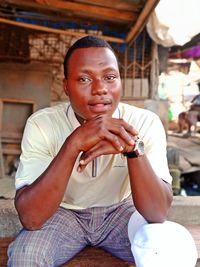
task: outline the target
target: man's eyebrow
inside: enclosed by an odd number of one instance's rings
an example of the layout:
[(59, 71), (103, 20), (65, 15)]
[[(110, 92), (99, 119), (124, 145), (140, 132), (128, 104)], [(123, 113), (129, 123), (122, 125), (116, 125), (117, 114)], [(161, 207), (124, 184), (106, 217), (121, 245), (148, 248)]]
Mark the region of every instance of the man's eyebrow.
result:
[[(119, 70), (117, 68), (113, 67), (106, 67), (102, 69), (102, 72), (109, 72), (110, 71), (119, 72)], [(81, 73), (85, 73), (88, 74), (93, 73), (93, 69), (92, 68), (88, 68), (86, 67), (80, 70)]]
[(107, 69), (106, 67), (103, 71), (105, 72), (110, 71), (117, 71), (118, 73), (118, 68), (113, 67), (109, 67)]

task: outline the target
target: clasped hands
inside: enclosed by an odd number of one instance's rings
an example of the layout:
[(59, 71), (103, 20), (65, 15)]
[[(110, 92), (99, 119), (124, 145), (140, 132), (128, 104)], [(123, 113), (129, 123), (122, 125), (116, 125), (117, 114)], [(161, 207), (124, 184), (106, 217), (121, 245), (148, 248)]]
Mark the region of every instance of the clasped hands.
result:
[(135, 140), (137, 139), (138, 133), (132, 126), (122, 119), (118, 119), (102, 115), (89, 120), (85, 121), (82, 125), (75, 130), (76, 138), (76, 144), (79, 151), (82, 152), (77, 170), (78, 172), (82, 172), (89, 163), (96, 158), (102, 155), (115, 154), (123, 153), (132, 151), (135, 145)]

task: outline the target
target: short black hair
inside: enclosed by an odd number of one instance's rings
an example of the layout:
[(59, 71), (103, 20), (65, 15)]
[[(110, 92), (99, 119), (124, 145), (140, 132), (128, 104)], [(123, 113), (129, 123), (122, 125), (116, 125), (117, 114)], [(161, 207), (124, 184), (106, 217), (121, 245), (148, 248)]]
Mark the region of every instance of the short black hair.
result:
[(108, 42), (103, 39), (99, 38), (100, 37), (90, 36), (89, 35), (77, 40), (68, 50), (64, 59), (64, 75), (66, 79), (67, 77), (67, 73), (68, 63), (69, 59), (74, 51), (77, 49), (81, 48), (98, 47), (104, 47), (109, 49), (116, 55), (114, 51)]

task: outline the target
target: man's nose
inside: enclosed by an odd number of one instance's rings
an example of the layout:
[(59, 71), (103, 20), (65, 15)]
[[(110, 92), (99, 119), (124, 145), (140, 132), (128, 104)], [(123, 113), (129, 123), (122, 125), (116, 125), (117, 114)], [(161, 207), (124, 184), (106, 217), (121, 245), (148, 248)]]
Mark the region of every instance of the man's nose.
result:
[(108, 90), (104, 82), (105, 81), (97, 80), (95, 81), (93, 81), (92, 88), (92, 95), (97, 95), (95, 94), (100, 95), (107, 94)]

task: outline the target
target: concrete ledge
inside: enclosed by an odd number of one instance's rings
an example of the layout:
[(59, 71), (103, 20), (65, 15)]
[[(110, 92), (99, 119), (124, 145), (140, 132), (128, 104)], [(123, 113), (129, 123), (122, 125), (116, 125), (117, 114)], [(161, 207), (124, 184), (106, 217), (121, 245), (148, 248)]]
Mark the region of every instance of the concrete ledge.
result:
[(14, 206), (14, 201), (11, 199), (6, 200), (4, 199), (0, 199), (0, 237), (12, 237), (16, 235), (22, 227), (22, 226), (18, 218), (18, 216)]
[[(172, 206), (169, 212), (168, 219), (175, 222), (179, 223), (183, 225), (200, 225), (200, 197), (198, 196), (187, 197), (179, 196), (175, 196), (173, 201)], [(12, 237), (16, 235), (18, 233), (22, 226), (18, 218), (17, 213), (14, 206), (14, 202), (13, 199), (0, 199), (0, 237)]]
[(174, 196), (173, 203), (168, 215), (168, 219), (175, 222), (179, 223), (183, 225), (200, 225), (200, 196), (186, 196), (188, 197), (180, 196)]

